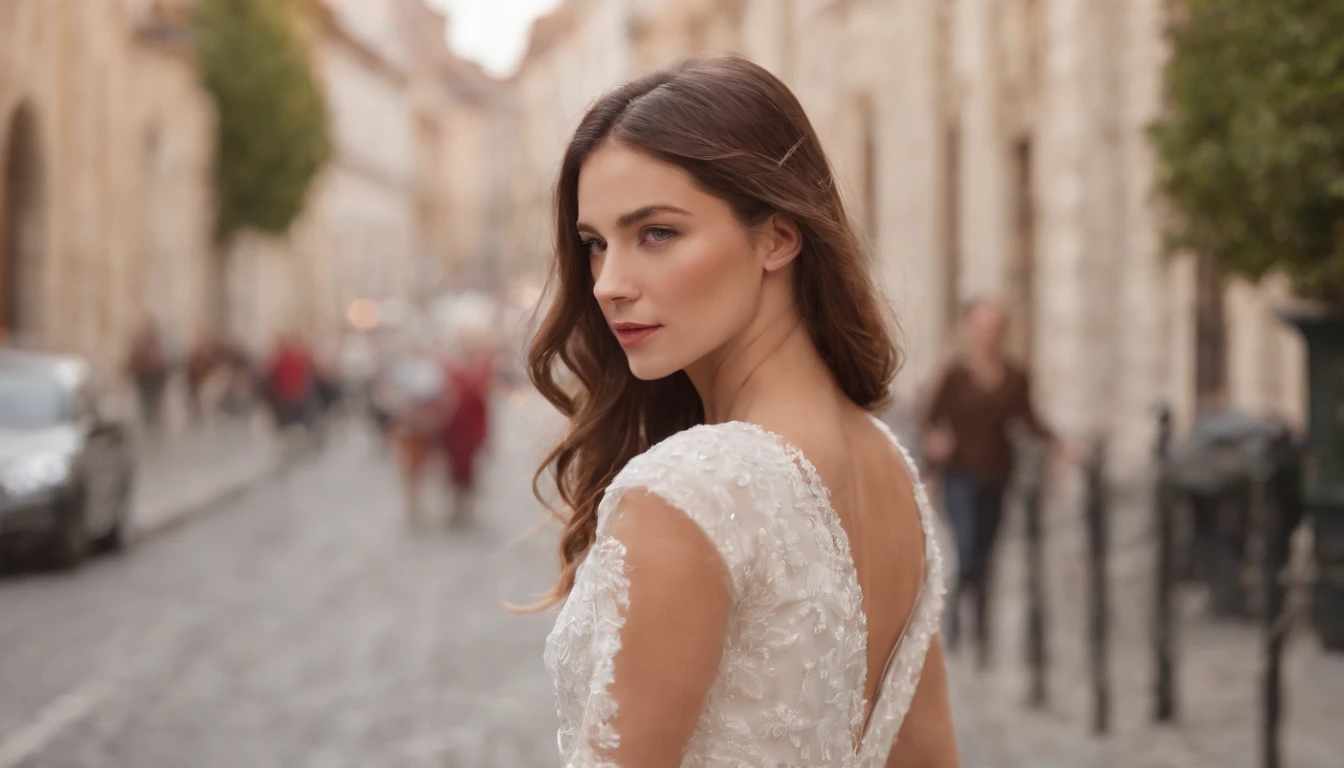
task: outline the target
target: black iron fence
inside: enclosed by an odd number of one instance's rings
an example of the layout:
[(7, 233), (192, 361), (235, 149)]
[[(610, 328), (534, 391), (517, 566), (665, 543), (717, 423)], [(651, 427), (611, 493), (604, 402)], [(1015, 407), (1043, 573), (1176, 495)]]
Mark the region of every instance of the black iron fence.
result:
[[(1110, 563), (1116, 551), (1141, 546), (1152, 551), (1153, 581), (1151, 620), (1152, 717), (1155, 723), (1180, 728), (1181, 696), (1181, 618), (1178, 595), (1185, 587), (1198, 586), (1209, 594), (1208, 609), (1214, 619), (1258, 623), (1261, 635), (1261, 659), (1247, 659), (1247, 667), (1261, 669), (1259, 704), (1261, 766), (1276, 768), (1281, 764), (1279, 736), (1283, 719), (1281, 664), (1284, 645), (1296, 617), (1286, 592), (1306, 586), (1289, 582), (1288, 571), (1293, 533), (1306, 522), (1302, 497), (1302, 444), (1286, 425), (1231, 412), (1202, 418), (1180, 440), (1174, 436), (1170, 411), (1163, 409), (1159, 416), (1151, 498), (1151, 528), (1134, 541), (1113, 542), (1104, 442), (1097, 443), (1085, 475), (1085, 491), (1078, 520), (1086, 529), (1087, 624), (1086, 631), (1092, 730), (1102, 736), (1112, 727)], [(1045, 707), (1050, 695), (1049, 607), (1043, 570), (1050, 530), (1043, 522), (1042, 463), (1029, 452), (1017, 489), (1023, 515), (1026, 564), (1026, 661), (1029, 666), (1028, 706)]]

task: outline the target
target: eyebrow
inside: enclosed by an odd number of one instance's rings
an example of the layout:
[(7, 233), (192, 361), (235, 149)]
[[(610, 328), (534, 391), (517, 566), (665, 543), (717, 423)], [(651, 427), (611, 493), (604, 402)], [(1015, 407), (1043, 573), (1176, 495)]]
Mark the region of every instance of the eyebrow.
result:
[[(625, 229), (643, 220), (660, 213), (668, 213), (686, 215), (690, 215), (689, 211), (667, 204), (651, 204), (621, 215), (617, 220), (617, 228)], [(575, 227), (581, 231), (589, 231), (597, 234), (596, 229), (580, 221)]]

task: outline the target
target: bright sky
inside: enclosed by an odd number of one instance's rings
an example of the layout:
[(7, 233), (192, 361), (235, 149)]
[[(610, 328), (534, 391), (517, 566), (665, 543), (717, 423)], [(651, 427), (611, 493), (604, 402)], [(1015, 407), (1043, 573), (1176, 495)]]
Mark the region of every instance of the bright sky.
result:
[(449, 44), (459, 56), (477, 61), (491, 74), (502, 77), (512, 74), (526, 47), (529, 25), (533, 19), (558, 5), (559, 0), (429, 0), (433, 4), (446, 9), (450, 13), (452, 28)]

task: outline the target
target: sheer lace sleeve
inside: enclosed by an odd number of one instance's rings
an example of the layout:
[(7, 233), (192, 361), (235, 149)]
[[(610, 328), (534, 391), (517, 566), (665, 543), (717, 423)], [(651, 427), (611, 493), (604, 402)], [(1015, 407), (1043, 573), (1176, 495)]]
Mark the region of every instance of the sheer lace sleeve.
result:
[(584, 618), (577, 637), (588, 637), (585, 655), (591, 662), (575, 671), (589, 679), (569, 682), (574, 729), (559, 736), (566, 766), (575, 768), (680, 765), (719, 670), (729, 621), (751, 549), (743, 523), (754, 511), (751, 470), (721, 433), (704, 427), (681, 432), (632, 461), (609, 487), (600, 506), (597, 536), (569, 600), (575, 613)]

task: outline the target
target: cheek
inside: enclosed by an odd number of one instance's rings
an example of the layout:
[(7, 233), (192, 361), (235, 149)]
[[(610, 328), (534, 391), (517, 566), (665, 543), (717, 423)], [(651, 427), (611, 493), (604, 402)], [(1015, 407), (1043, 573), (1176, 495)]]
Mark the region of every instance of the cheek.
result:
[(750, 257), (738, 249), (715, 244), (702, 244), (686, 243), (687, 250), (680, 255), (663, 276), (659, 292), (667, 303), (667, 308), (676, 311), (693, 310), (700, 319), (722, 318), (726, 310), (731, 311), (746, 303), (754, 286)]

